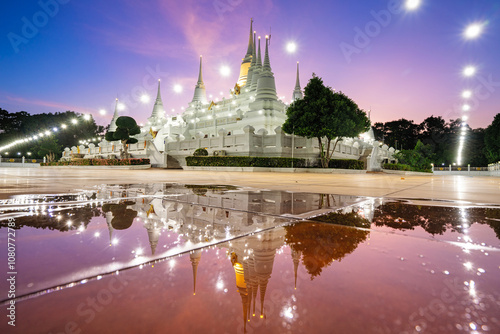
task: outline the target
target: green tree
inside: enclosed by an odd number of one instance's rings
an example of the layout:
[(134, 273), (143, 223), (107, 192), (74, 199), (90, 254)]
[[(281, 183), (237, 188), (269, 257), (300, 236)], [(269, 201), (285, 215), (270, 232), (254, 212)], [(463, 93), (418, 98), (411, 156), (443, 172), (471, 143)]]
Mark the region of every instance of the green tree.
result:
[(115, 132), (109, 131), (106, 133), (105, 138), (108, 141), (121, 141), (123, 147), (123, 151), (122, 158), (125, 159), (131, 158), (128, 153), (128, 149), (127, 144), (133, 144), (139, 141), (135, 138), (130, 137), (135, 135), (140, 134), (140, 129), (136, 122), (132, 117), (125, 116), (121, 116), (117, 118), (116, 123), (117, 128)]
[[(71, 111), (31, 115), (24, 111), (13, 113), (0, 109), (0, 146), (8, 144), (16, 140), (23, 139), (37, 135), (48, 130), (52, 132), (55, 127), (59, 130), (54, 134), (62, 148), (67, 147), (78, 146), (80, 140), (86, 140), (99, 137), (104, 134), (104, 127), (96, 124), (93, 118), (86, 118), (81, 114)], [(34, 158), (42, 158), (46, 153), (38, 155), (39, 148), (38, 139), (19, 145), (16, 150), (33, 152)], [(65, 128), (61, 127), (64, 123)]]
[(471, 129), (467, 135), (467, 139), (465, 142), (464, 151), (462, 154), (464, 162), (474, 167), (484, 167), (488, 165), (488, 161), (485, 152), (485, 129), (480, 128), (476, 129)]
[(407, 120), (403, 118), (395, 121), (386, 122), (383, 127), (384, 131), (384, 143), (391, 147), (398, 149), (402, 149), (403, 145), (407, 148), (413, 147), (417, 144), (418, 126), (413, 120)]
[(313, 74), (313, 77), (305, 88), (304, 98), (296, 101), (290, 105), (287, 111), (287, 119), (283, 125), (283, 130), (287, 133), (294, 134), (309, 138), (317, 138), (319, 142), (321, 163), (322, 167), (327, 168), (334, 152), (337, 144), (344, 137), (356, 137), (361, 133), (366, 132), (369, 128), (370, 122), (364, 111), (360, 110), (357, 104), (352, 100), (341, 92), (334, 93), (332, 89), (324, 85), (322, 79)]
[(493, 123), (487, 127), (484, 135), (485, 151), (487, 159), (489, 163), (494, 163), (500, 161), (500, 113), (494, 117)]
[(399, 152), (394, 155), (398, 161), (400, 163), (408, 165), (418, 171), (426, 172), (431, 170), (431, 164), (434, 159), (434, 154), (431, 145), (424, 145), (419, 139), (413, 150), (403, 150)]
[(47, 136), (39, 139), (35, 146), (32, 147), (33, 151), (35, 152), (38, 157), (46, 157), (47, 162), (51, 162), (60, 157), (63, 147), (57, 142), (59, 141), (53, 135)]

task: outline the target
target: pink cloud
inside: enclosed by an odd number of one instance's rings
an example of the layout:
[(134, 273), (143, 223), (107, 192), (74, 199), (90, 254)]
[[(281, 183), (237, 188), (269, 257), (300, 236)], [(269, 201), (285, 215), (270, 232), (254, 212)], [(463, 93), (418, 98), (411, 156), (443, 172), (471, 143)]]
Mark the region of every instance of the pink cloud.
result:
[(82, 113), (87, 113), (89, 112), (87, 108), (80, 107), (72, 105), (69, 105), (57, 102), (40, 100), (32, 100), (21, 97), (6, 96), (10, 102), (15, 102), (24, 104), (28, 104), (60, 109), (59, 111), (66, 111), (70, 110)]

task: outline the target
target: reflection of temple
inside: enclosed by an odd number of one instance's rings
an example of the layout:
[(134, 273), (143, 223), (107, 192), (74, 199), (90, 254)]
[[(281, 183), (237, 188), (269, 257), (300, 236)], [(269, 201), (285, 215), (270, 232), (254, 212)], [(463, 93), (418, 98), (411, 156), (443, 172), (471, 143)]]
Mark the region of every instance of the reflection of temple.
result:
[[(234, 236), (247, 234), (276, 226), (288, 222), (283, 218), (276, 217), (279, 215), (308, 213), (321, 208), (326, 204), (322, 195), (316, 194), (295, 193), (275, 191), (242, 191), (224, 187), (178, 186), (159, 184), (154, 186), (131, 186), (127, 189), (100, 191), (98, 195), (99, 199), (118, 199), (139, 197), (129, 208), (138, 212), (137, 216), (142, 220), (148, 234), (152, 254), (154, 255), (162, 230), (170, 230), (182, 236), (185, 241), (195, 244), (212, 243), (226, 240)], [(328, 195), (334, 198), (329, 203), (334, 207), (340, 207), (354, 202), (355, 197), (349, 196)]]
[(250, 318), (256, 315), (256, 309), (257, 299), (260, 299), (260, 318), (265, 318), (265, 299), (267, 287), (272, 273), (276, 251), (284, 245), (284, 229), (273, 229), (262, 233), (219, 245), (222, 247), (227, 248), (231, 258), (231, 262), (235, 272), (237, 288), (242, 300), (243, 314), (245, 321), (250, 321)]

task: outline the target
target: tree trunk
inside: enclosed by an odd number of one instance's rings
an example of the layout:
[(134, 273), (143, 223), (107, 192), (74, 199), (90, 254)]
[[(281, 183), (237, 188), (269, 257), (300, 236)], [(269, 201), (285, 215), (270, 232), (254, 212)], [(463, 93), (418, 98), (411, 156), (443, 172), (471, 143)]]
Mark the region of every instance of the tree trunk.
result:
[(123, 140), (121, 141), (122, 143), (123, 151), (123, 155), (122, 159), (129, 159), (128, 149), (127, 144), (126, 145), (127, 140)]
[(329, 166), (330, 157), (331, 157), (330, 153), (330, 149), (331, 139), (327, 138), (327, 147), (325, 157), (325, 168), (328, 168)]
[(320, 159), (321, 165), (324, 169), (325, 168), (324, 161), (325, 160), (324, 153), (323, 145), (321, 137), (317, 137), (319, 145), (320, 153)]

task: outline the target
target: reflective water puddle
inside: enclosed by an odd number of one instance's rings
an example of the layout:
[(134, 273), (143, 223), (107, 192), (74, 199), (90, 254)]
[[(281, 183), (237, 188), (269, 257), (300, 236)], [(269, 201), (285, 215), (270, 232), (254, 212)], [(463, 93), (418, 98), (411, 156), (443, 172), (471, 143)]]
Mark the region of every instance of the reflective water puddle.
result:
[[(230, 186), (206, 186), (167, 184), (105, 186), (75, 194), (17, 196), (2, 203), (0, 215), (0, 246), (7, 254), (9, 226), (15, 226), (16, 331), (4, 321), (0, 323), (1, 332), (38, 333), (154, 333), (158, 332), (271, 333), (387, 333), (500, 332), (500, 208), (457, 205), (453, 203), (399, 201), (349, 196), (242, 189)], [(3, 320), (11, 299), (2, 293)], [(9, 282), (2, 280), (0, 291), (9, 291)], [(1, 268), (8, 268), (8, 259), (3, 256)]]

